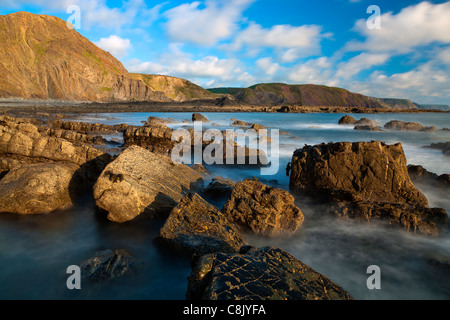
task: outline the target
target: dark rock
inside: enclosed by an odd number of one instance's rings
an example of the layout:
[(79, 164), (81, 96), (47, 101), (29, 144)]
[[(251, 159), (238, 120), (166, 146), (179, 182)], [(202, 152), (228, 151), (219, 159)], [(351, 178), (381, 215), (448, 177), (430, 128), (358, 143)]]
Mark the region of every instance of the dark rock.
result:
[(440, 150), (445, 154), (443, 155), (450, 155), (450, 142), (442, 142), (438, 143), (433, 143), (429, 146), (427, 148), (435, 149)]
[(366, 125), (356, 125), (354, 128), (354, 130), (358, 130), (371, 131), (375, 131), (379, 132), (383, 131), (383, 130), (376, 126)]
[(445, 232), (448, 225), (448, 217), (446, 211), (441, 208), (434, 208), (418, 207), (405, 204), (401, 204), (377, 202), (344, 202), (332, 205), (332, 212), (338, 216), (345, 218), (350, 218), (355, 220), (371, 222), (376, 220), (385, 221), (390, 224), (399, 225), (403, 227), (407, 232), (418, 233), (426, 235), (437, 236)]
[(192, 273), (189, 277), (188, 288), (186, 296), (188, 300), (352, 300), (351, 296), (342, 288), (323, 275), (314, 270), (283, 250), (271, 247), (257, 249), (246, 246), (242, 254), (238, 253), (232, 254), (216, 253), (202, 256), (193, 261)]
[(352, 117), (348, 115), (346, 115), (344, 116), (339, 120), (338, 124), (343, 125), (351, 125), (356, 123), (358, 121)]
[(246, 231), (250, 231), (256, 234), (268, 237), (273, 237), (289, 235), (294, 233), (303, 223), (304, 217), (301, 211), (294, 203), (294, 197), (285, 190), (273, 188), (255, 180), (247, 179), (237, 183), (229, 199), (222, 210), (226, 217), (235, 223), (242, 229)]
[(206, 122), (210, 122), (206, 117), (199, 113), (193, 113), (192, 118), (192, 122), (198, 121), (208, 123)]
[(408, 172), (411, 178), (414, 182), (427, 183), (432, 184), (439, 187), (446, 187), (450, 186), (450, 174), (443, 174), (439, 176), (436, 174), (428, 171), (420, 165), (408, 165)]
[(355, 122), (354, 124), (358, 126), (365, 126), (378, 127), (382, 125), (378, 122), (367, 118), (361, 118), (361, 119)]
[(108, 249), (98, 253), (93, 257), (83, 262), (80, 266), (81, 274), (82, 278), (86, 279), (93, 282), (106, 281), (131, 275), (137, 272), (142, 263), (139, 259), (131, 255), (125, 249), (114, 250)]
[(191, 254), (195, 253), (200, 255), (209, 253), (220, 252), (230, 253), (238, 251), (245, 242), (236, 227), (215, 207), (209, 204), (197, 194), (187, 194), (172, 211), (155, 241), (161, 243), (183, 253)]
[(235, 186), (235, 182), (229, 179), (227, 179), (220, 177), (214, 177), (208, 186), (203, 189), (202, 192), (207, 195), (216, 198), (229, 198)]

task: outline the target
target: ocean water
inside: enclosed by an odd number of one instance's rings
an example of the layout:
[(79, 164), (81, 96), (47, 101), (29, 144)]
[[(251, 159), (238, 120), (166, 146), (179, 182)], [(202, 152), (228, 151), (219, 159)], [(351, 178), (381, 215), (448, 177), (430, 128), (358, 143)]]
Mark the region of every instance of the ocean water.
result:
[[(190, 260), (160, 249), (152, 244), (164, 221), (144, 219), (120, 225), (107, 221), (103, 214), (96, 212), (92, 197), (86, 194), (72, 209), (39, 216), (0, 215), (0, 299), (184, 299), (190, 267)], [(314, 206), (304, 199), (297, 199), (297, 204), (305, 215), (305, 223), (294, 236), (281, 239), (266, 239), (251, 235), (245, 235), (248, 242), (258, 247), (270, 245), (282, 248), (341, 286), (357, 299), (450, 299), (450, 276), (429, 263), (429, 257), (444, 256), (450, 259), (450, 233), (434, 238), (413, 234), (381, 224), (364, 224), (341, 220), (322, 214), (320, 207)], [(382, 125), (391, 120), (411, 121), (438, 128), (437, 132), (377, 132), (355, 131), (352, 126), (341, 126), (336, 123), (344, 114), (321, 114), (203, 113), (211, 122), (204, 125), (204, 129), (212, 128), (222, 130), (231, 128), (232, 118), (280, 130), (280, 170), (274, 175), (262, 176), (259, 168), (209, 167), (213, 174), (238, 181), (256, 176), (263, 182), (288, 190), (288, 180), (284, 168), (290, 160), (295, 149), (324, 142), (379, 140), (391, 144), (401, 142), (409, 164), (423, 165), (427, 170), (438, 174), (450, 173), (450, 158), (438, 150), (423, 148), (433, 143), (450, 141), (450, 132), (438, 130), (450, 126), (450, 115), (437, 113), (409, 114), (356, 114), (351, 116), (357, 119), (364, 117), (377, 121)], [(132, 277), (116, 280), (94, 287), (82, 283), (82, 290), (71, 291), (66, 288), (66, 267), (79, 264), (99, 251), (108, 248), (124, 248), (144, 262), (143, 267)], [(75, 120), (111, 124), (125, 123), (139, 126), (151, 115), (174, 120), (169, 126), (176, 128), (193, 126), (183, 120), (191, 118), (192, 113), (122, 113), (118, 114), (90, 114)], [(415, 185), (426, 195), (432, 207), (441, 207), (450, 212), (450, 198), (442, 190), (426, 185)], [(369, 290), (366, 285), (367, 269), (371, 265), (378, 265), (381, 270), (381, 290)], [(207, 199), (220, 208), (224, 202)]]

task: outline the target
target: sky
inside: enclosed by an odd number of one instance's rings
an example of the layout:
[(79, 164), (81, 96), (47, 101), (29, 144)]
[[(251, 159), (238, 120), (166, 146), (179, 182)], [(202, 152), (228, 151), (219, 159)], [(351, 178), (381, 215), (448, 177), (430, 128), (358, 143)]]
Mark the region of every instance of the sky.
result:
[(129, 72), (170, 75), (187, 79), (206, 88), (221, 87), (247, 87), (258, 83), (279, 82), (294, 84), (317, 84), (340, 87), (373, 97), (407, 98), (422, 104), (450, 104), (450, 1), (358, 0), (200, 0), (196, 1), (182, 0), (155, 1), (151, 0), (0, 0), (0, 15), (20, 11), (57, 16), (74, 24), (78, 32), (120, 60)]

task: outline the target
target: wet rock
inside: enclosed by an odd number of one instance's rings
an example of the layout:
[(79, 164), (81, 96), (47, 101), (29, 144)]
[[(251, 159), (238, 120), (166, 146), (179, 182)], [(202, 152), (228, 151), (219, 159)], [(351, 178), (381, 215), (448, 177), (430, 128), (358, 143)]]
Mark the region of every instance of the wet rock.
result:
[(272, 188), (255, 180), (247, 179), (236, 184), (230, 198), (226, 203), (222, 211), (228, 219), (235, 223), (242, 229), (246, 231), (250, 231), (256, 234), (268, 237), (274, 237), (290, 235), (296, 231), (303, 223), (304, 217), (301, 211), (294, 203), (294, 197), (286, 191), (281, 189)]
[(348, 115), (343, 116), (339, 121), (338, 124), (341, 125), (351, 125), (356, 123), (357, 121), (356, 119)]
[(356, 125), (354, 128), (354, 130), (371, 131), (375, 131), (379, 132), (383, 131), (383, 130), (376, 126), (366, 125)]
[(296, 150), (292, 159), (292, 169), (290, 179), (290, 187), (293, 192), (309, 193), (315, 197), (319, 196), (328, 200), (349, 201), (376, 201), (400, 203), (407, 203), (420, 206), (427, 206), (428, 202), (426, 198), (414, 185), (409, 176), (406, 164), (406, 158), (401, 144), (389, 145), (376, 141), (370, 142), (344, 142), (324, 144), (313, 146), (306, 146), (302, 149)]
[(379, 127), (382, 125), (378, 122), (367, 118), (361, 118), (361, 119), (355, 122), (355, 126), (366, 126), (375, 127)]
[(207, 187), (203, 188), (202, 192), (207, 195), (211, 197), (218, 198), (229, 198), (235, 186), (235, 182), (229, 179), (226, 179), (222, 177), (214, 177)]
[(253, 124), (248, 122), (242, 121), (234, 118), (230, 119), (233, 121), (232, 124), (232, 126), (247, 127), (248, 125), (248, 127), (252, 125)]
[(441, 142), (437, 143), (433, 143), (429, 146), (426, 147), (428, 148), (440, 150), (442, 150), (443, 154), (446, 155), (450, 155), (450, 142)]
[(218, 252), (230, 253), (239, 251), (240, 247), (246, 243), (235, 226), (215, 207), (208, 203), (197, 194), (187, 194), (172, 211), (156, 240), (156, 242), (167, 246), (179, 252), (191, 254), (204, 254)]
[(188, 288), (186, 296), (188, 300), (352, 300), (351, 296), (343, 289), (325, 276), (317, 272), (294, 257), (281, 249), (270, 247), (258, 249), (246, 246), (241, 253), (228, 254), (222, 253), (213, 253), (196, 258), (193, 262), (192, 272), (188, 280)]
[(85, 261), (80, 265), (80, 269), (82, 278), (95, 282), (106, 281), (131, 275), (138, 271), (138, 270), (143, 264), (140, 260), (133, 256), (123, 249), (114, 250), (108, 249), (97, 253), (94, 257), (93, 257)]
[(131, 146), (121, 154), (105, 168), (94, 187), (94, 198), (98, 207), (108, 213), (108, 219), (115, 222), (125, 222), (133, 219), (143, 213), (154, 215), (168, 214), (178, 203), (185, 194), (203, 187), (203, 180), (200, 174), (185, 165), (175, 165), (169, 157), (153, 153), (143, 148), (136, 146)]
[(448, 224), (448, 217), (446, 211), (441, 208), (436, 208), (418, 207), (407, 204), (401, 204), (377, 202), (343, 202), (331, 206), (333, 213), (340, 217), (369, 222), (377, 220), (386, 222), (390, 224), (402, 226), (407, 232), (418, 233), (425, 235), (438, 236), (446, 231)]
[(20, 214), (44, 214), (49, 213), (58, 209), (66, 209), (72, 206), (74, 200), (86, 187), (87, 183), (79, 166), (75, 164), (67, 163), (42, 163), (36, 164), (23, 165), (19, 168), (13, 169), (6, 174), (0, 181), (0, 211), (4, 212)]
[(55, 129), (59, 129), (71, 131), (75, 131), (80, 133), (89, 134), (112, 134), (121, 132), (125, 131), (128, 127), (133, 127), (126, 124), (110, 125), (95, 123), (80, 122), (72, 121), (67, 121), (57, 120), (49, 123), (49, 128)]
[(157, 153), (163, 155), (170, 156), (171, 153), (177, 142), (172, 141), (172, 136), (173, 130), (164, 125), (158, 124), (153, 123), (151, 126), (147, 126), (135, 128), (129, 128), (123, 132), (124, 144), (124, 148), (134, 145), (139, 146), (148, 150), (152, 152)]
[(450, 174), (443, 174), (439, 176), (432, 172), (427, 171), (426, 169), (419, 165), (408, 165), (408, 172), (411, 178), (415, 182), (428, 183), (437, 186), (442, 187), (446, 187), (450, 186)]
[(199, 113), (193, 113), (192, 118), (192, 122), (200, 121), (201, 122), (206, 122), (204, 123), (210, 122), (206, 117)]
[(384, 128), (387, 129), (392, 130), (411, 131), (432, 132), (436, 131), (437, 130), (435, 126), (430, 127), (426, 127), (418, 123), (411, 122), (407, 122), (395, 120), (385, 123)]

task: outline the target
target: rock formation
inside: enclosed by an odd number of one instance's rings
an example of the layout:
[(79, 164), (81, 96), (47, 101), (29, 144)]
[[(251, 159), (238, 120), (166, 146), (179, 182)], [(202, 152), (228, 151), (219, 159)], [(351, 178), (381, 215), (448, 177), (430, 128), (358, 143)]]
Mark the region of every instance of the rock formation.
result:
[[(313, 146), (307, 146), (294, 152), (290, 182), (291, 191), (309, 195), (330, 205), (337, 215), (353, 218), (358, 217), (371, 221), (375, 216), (398, 224), (409, 230), (435, 235), (445, 229), (448, 222), (448, 217), (442, 209), (427, 209), (428, 202), (425, 196), (415, 187), (410, 178), (406, 164), (406, 159), (401, 144), (389, 145), (376, 141), (370, 142), (345, 142), (324, 144)], [(341, 204), (336, 208), (336, 202)]]
[(192, 273), (189, 277), (188, 288), (186, 296), (188, 300), (325, 300), (352, 300), (351, 296), (342, 288), (323, 275), (314, 270), (283, 250), (271, 247), (257, 249), (244, 245), (240, 253), (229, 254), (215, 253), (202, 256), (193, 261)]
[(226, 217), (235, 223), (241, 228), (246, 231), (250, 231), (256, 234), (268, 237), (286, 236), (295, 232), (303, 223), (304, 217), (301, 211), (294, 203), (294, 197), (284, 190), (273, 188), (255, 180), (247, 179), (237, 183), (229, 199), (222, 210)]
[(411, 122), (407, 122), (395, 120), (392, 120), (384, 125), (385, 130), (386, 129), (393, 130), (410, 131), (431, 132), (433, 132), (437, 130), (434, 126), (430, 127), (426, 127), (418, 123)]
[(156, 154), (137, 146), (132, 146), (128, 148), (106, 167), (98, 179), (94, 187), (94, 196), (97, 206), (108, 213), (108, 219), (115, 222), (125, 222), (133, 219), (143, 213), (154, 215), (167, 214), (175, 207), (184, 195), (203, 186), (203, 180), (200, 174), (184, 165), (175, 165), (169, 157)]
[(157, 242), (170, 247), (181, 253), (198, 254), (202, 255), (205, 254), (219, 252), (229, 253), (238, 252), (245, 242), (236, 227), (215, 207), (211, 205), (204, 200), (197, 194), (187, 194), (172, 211), (156, 240)]

